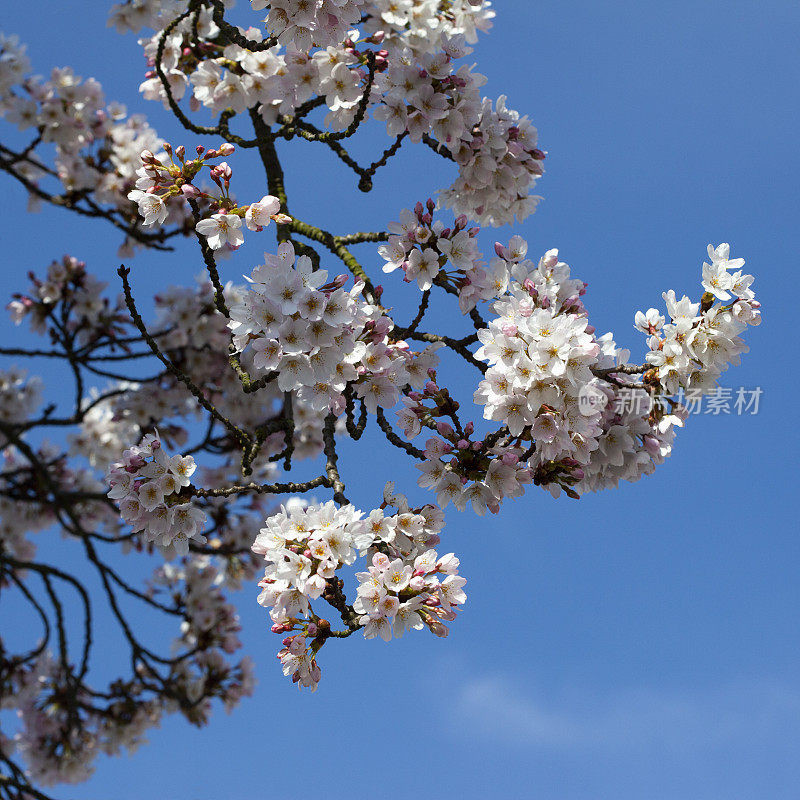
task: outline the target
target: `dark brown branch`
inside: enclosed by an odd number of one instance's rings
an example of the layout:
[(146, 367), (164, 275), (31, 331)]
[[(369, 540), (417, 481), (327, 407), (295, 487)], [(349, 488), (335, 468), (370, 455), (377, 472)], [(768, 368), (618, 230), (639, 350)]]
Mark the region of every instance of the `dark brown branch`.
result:
[(376, 415), (378, 424), (381, 429), (390, 443), (406, 452), (410, 455), (422, 461), (426, 460), (424, 452), (408, 442), (404, 440), (394, 432), (391, 425), (386, 417), (383, 409), (378, 406)]
[(329, 414), (326, 418), (323, 430), (324, 451), (326, 458), (326, 471), (330, 488), (334, 491), (333, 499), (341, 505), (348, 505), (349, 501), (344, 494), (345, 486), (340, 477), (337, 464), (338, 458), (336, 451), (335, 438), (335, 428), (336, 418), (333, 414)]
[(185, 385), (201, 406), (225, 426), (244, 449), (251, 444), (251, 437), (226, 417), (209, 401), (201, 390), (190, 378), (162, 353), (154, 339), (150, 336), (134, 302), (128, 277), (130, 270), (122, 264), (117, 271), (122, 279), (125, 301), (134, 323), (151, 349), (153, 353), (165, 366), (170, 373)]

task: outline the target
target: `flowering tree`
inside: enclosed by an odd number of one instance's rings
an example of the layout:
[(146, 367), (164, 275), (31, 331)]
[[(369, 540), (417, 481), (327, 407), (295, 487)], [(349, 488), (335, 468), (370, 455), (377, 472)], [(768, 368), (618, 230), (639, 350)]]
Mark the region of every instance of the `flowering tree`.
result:
[[(553, 250), (529, 260), (526, 242), (516, 235), (486, 256), (478, 250), (478, 230), (524, 220), (537, 206), (532, 192), (545, 159), (528, 118), (480, 94), (484, 78), (462, 60), (495, 15), (485, 0), (252, 0), (236, 26), (223, 0), (128, 0), (111, 8), (111, 21), (121, 32), (153, 30), (141, 40), (150, 68), (139, 91), (172, 111), (185, 144), (166, 144), (143, 118), (105, 101), (99, 83), (56, 68), (48, 80), (31, 77), (24, 47), (13, 37), (0, 37), (0, 116), (29, 136), (23, 146), (0, 146), (0, 168), (29, 192), (32, 205), (47, 203), (109, 223), (123, 232), (122, 259), (141, 249), (167, 249), (176, 237), (194, 238), (205, 275), (198, 285), (158, 291), (155, 318), (145, 322), (124, 264), (109, 288), (72, 255), (54, 262), (7, 306), (14, 319), (47, 339), (43, 348), (0, 347), (4, 357), (58, 359), (72, 376), (72, 406), (41, 405), (42, 382), (14, 365), (0, 372), (0, 588), (17, 593), (42, 623), (18, 653), (0, 641), (0, 701), (21, 719), (14, 737), (0, 734), (0, 798), (47, 798), (37, 786), (85, 780), (97, 755), (133, 748), (164, 713), (179, 712), (197, 726), (207, 722), (214, 697), (229, 707), (252, 690), (252, 664), (236, 657), (238, 622), (230, 593), (252, 583), (282, 642), (278, 655), (285, 675), (313, 692), (320, 681), (319, 651), (328, 641), (357, 634), (388, 640), (424, 628), (442, 638), (466, 598), (458, 558), (441, 547), (446, 507), (486, 514), (533, 485), (572, 499), (648, 475), (670, 454), (675, 431), (687, 417), (682, 395), (714, 393), (719, 375), (747, 349), (739, 335), (761, 318), (742, 259), (730, 259), (729, 245), (709, 246), (698, 301), (664, 292), (665, 309), (635, 313), (635, 327), (646, 336), (642, 364), (591, 325), (582, 299), (587, 288)], [(396, 212), (385, 230), (335, 234), (296, 216), (287, 199), (279, 150), (291, 138), (322, 145), (354, 172), (359, 191), (370, 192), (377, 173), (404, 146), (423, 145), (452, 163), (453, 184), (433, 199)], [(431, 501), (415, 506), (390, 482), (368, 511), (350, 504), (336, 446), (344, 437), (357, 441), (373, 423), (387, 442), (416, 462), (419, 486), (432, 492)], [(96, 605), (107, 605), (129, 649), (126, 672), (100, 686), (90, 675)], [(81, 578), (38, 556), (34, 532), (58, 527), (99, 582), (97, 597)], [(223, 281), (218, 264), (249, 238), (272, 231), (278, 240), (261, 265), (246, 264), (247, 285)], [(458, 359), (476, 370), (471, 414), (436, 376), (441, 358)], [(371, 121), (386, 128), (389, 145), (366, 166), (357, 162), (346, 146)], [(401, 323), (376, 280), (381, 266), (389, 290), (403, 279), (419, 294), (415, 316)], [(173, 649), (160, 653), (137, 618), (137, 606), (178, 623)], [(426, 331), (442, 321), (430, 304), (454, 297), (471, 332), (460, 336)], [(265, 194), (242, 204), (231, 192), (236, 170), (263, 167)], [(130, 579), (115, 563), (119, 552), (158, 564), (144, 584)], [(64, 610), (77, 597), (80, 620)], [(153, 374), (133, 378), (143, 363)]]

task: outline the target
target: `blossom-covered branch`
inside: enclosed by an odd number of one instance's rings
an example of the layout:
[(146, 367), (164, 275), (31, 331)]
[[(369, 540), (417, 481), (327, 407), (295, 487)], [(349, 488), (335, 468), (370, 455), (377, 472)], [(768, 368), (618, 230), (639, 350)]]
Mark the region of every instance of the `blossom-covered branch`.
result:
[[(666, 459), (687, 416), (680, 391), (714, 392), (719, 375), (747, 349), (740, 334), (761, 319), (750, 276), (725, 244), (709, 248), (697, 300), (664, 292), (665, 308), (630, 315), (645, 338), (641, 363), (589, 322), (586, 287), (552, 249), (533, 259), (519, 234), (485, 252), (482, 230), (523, 220), (535, 211), (545, 156), (529, 119), (479, 91), (486, 80), (464, 61), (495, 14), (486, 0), (252, 0), (235, 25), (224, 0), (127, 0), (113, 7), (110, 20), (122, 32), (152, 29), (140, 40), (149, 64), (139, 92), (171, 109), (182, 145), (162, 141), (142, 116), (105, 101), (98, 83), (60, 67), (46, 80), (31, 77), (24, 49), (14, 37), (0, 37), (0, 115), (28, 136), (21, 144), (0, 145), (0, 166), (37, 201), (106, 221), (123, 231), (126, 263), (137, 248), (165, 249), (181, 237), (200, 275), (195, 286), (157, 287), (152, 320), (145, 311), (143, 279), (125, 265), (106, 283), (72, 255), (54, 262), (8, 303), (13, 321), (48, 339), (45, 346), (0, 346), (0, 355), (27, 362), (0, 371), (0, 582), (38, 626), (18, 653), (0, 643), (0, 702), (20, 715), (16, 733), (0, 737), (0, 798), (47, 797), (34, 786), (85, 780), (97, 755), (135, 748), (164, 713), (179, 712), (197, 726), (207, 722), (215, 697), (229, 708), (252, 690), (251, 662), (233, 658), (240, 645), (233, 593), (246, 585), (268, 612), (283, 672), (302, 687), (318, 688), (322, 646), (357, 634), (387, 641), (421, 629), (443, 638), (466, 600), (459, 560), (444, 544), (447, 506), (484, 515), (537, 486), (572, 499), (650, 474)], [(360, 191), (370, 191), (381, 168), (411, 147), (446, 158), (456, 177), (437, 197), (387, 210), (387, 230), (332, 232), (288, 198), (281, 148), (293, 138), (308, 144), (309, 158), (329, 154), (356, 174)], [(362, 504), (341, 453), (343, 440), (392, 449), (415, 464), (418, 486), (402, 492), (389, 480), (381, 496)], [(91, 670), (98, 603), (109, 609), (126, 649), (114, 666), (119, 676), (100, 687)], [(83, 569), (67, 572), (48, 558), (46, 530), (59, 530), (82, 558)], [(43, 381), (27, 372), (37, 361), (60, 364), (70, 383), (43, 409)], [(353, 158), (353, 142), (371, 128), (387, 135), (366, 167)], [(128, 579), (118, 563), (121, 553), (138, 559), (153, 572), (143, 586)], [(235, 193), (239, 174), (263, 169), (262, 189), (244, 200)], [(239, 248), (251, 236), (261, 237), (266, 252), (262, 263), (242, 263)], [(143, 622), (155, 613), (178, 625), (171, 646)], [(445, 385), (445, 358), (461, 366), (469, 391)], [(415, 300), (406, 319), (395, 319), (399, 291)], [(227, 280), (219, 264), (230, 256), (245, 284)], [(64, 610), (78, 598), (79, 620)]]

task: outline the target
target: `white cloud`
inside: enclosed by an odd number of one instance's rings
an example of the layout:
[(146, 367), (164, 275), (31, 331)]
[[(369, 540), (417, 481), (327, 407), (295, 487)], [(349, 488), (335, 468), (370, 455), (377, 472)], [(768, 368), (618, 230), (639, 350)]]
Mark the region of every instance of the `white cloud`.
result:
[(601, 693), (574, 689), (547, 696), (542, 692), (518, 685), (506, 676), (494, 675), (467, 680), (459, 687), (453, 708), (452, 725), (459, 730), (469, 730), (469, 737), (480, 736), (507, 744), (534, 745), (547, 749), (622, 752), (649, 750), (678, 753), (722, 748), (726, 750), (748, 744), (757, 747), (774, 741), (778, 746), (800, 739), (800, 690), (776, 684), (743, 681), (708, 690), (628, 689)]

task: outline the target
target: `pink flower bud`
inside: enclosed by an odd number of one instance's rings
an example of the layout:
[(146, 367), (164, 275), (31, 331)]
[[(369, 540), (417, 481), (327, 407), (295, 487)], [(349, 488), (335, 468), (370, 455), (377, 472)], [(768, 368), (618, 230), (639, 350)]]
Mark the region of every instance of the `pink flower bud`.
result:
[(660, 450), (660, 445), (658, 441), (655, 437), (651, 436), (646, 436), (643, 438), (643, 442), (647, 451), (652, 455), (656, 455)]
[(218, 152), (220, 156), (226, 157), (231, 155), (235, 152), (235, 148), (232, 144), (228, 143), (224, 143), (218, 148)]
[(515, 453), (507, 452), (502, 455), (501, 459), (503, 464), (507, 466), (514, 466), (519, 462), (519, 457)]
[(454, 430), (452, 426), (448, 423), (440, 419), (436, 424), (436, 428), (439, 433), (443, 436), (449, 436), (453, 434)]

